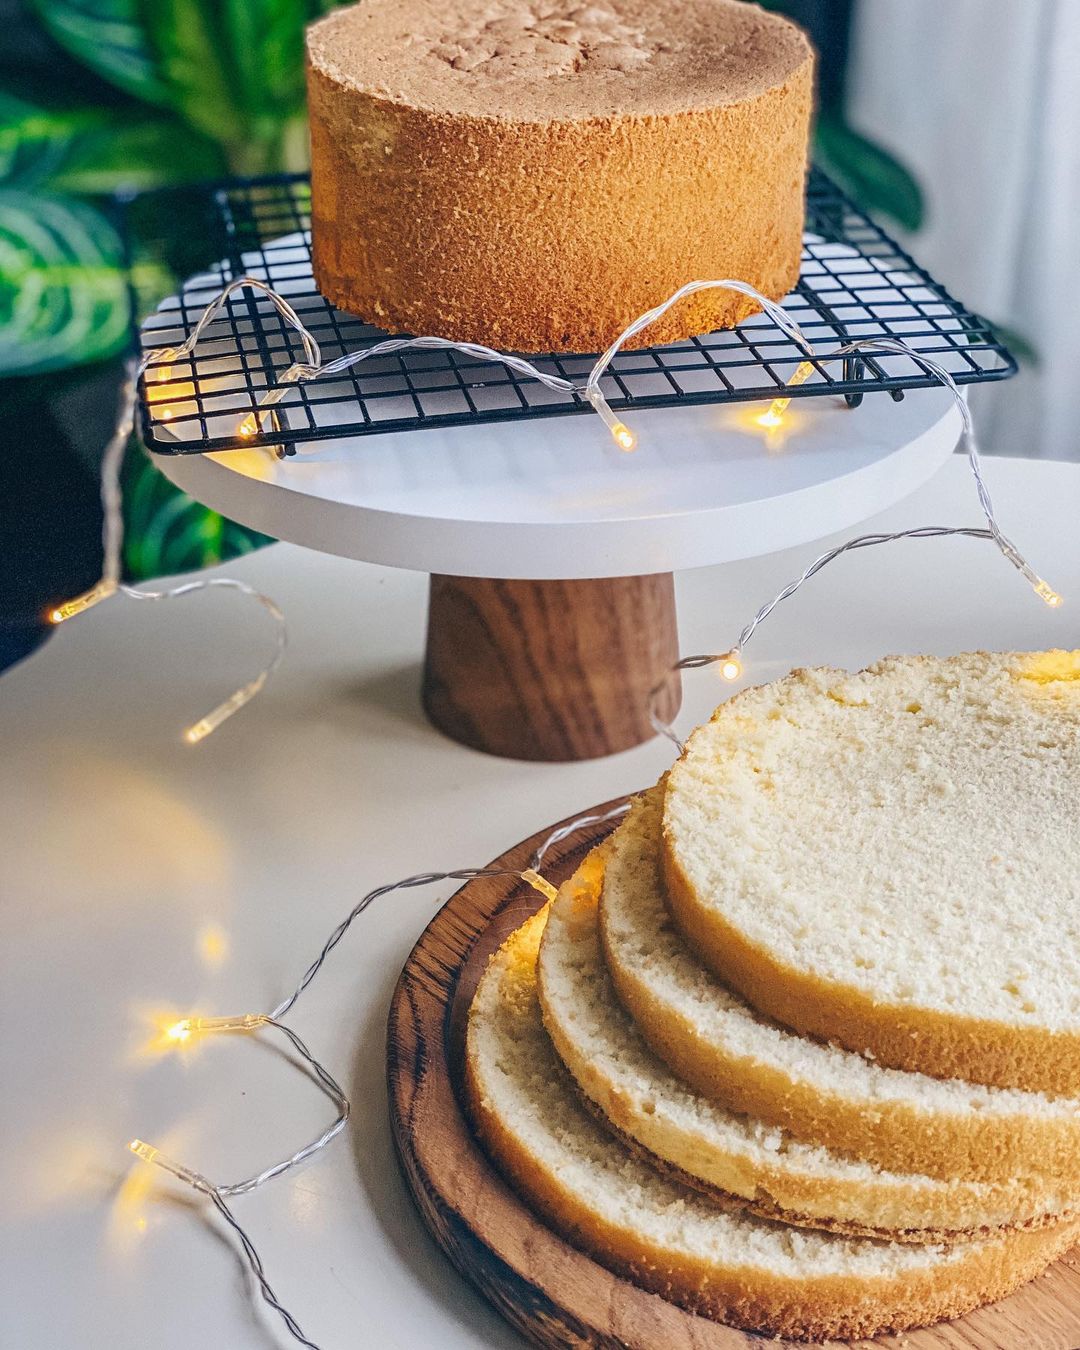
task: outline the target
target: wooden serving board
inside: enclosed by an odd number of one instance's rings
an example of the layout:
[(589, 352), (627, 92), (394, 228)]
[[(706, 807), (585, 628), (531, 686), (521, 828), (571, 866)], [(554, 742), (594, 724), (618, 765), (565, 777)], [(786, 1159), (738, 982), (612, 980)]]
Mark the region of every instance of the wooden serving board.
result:
[[(539, 894), (513, 876), (472, 880), (454, 895), (426, 928), (404, 967), (391, 1004), (388, 1029), (388, 1081), (392, 1130), (401, 1167), (424, 1221), (455, 1266), (528, 1340), (545, 1347), (599, 1347), (623, 1350), (757, 1350), (798, 1344), (722, 1326), (687, 1312), (613, 1274), (562, 1239), (528, 1208), (493, 1167), (473, 1136), (461, 1108), (459, 1092), (468, 1006), (491, 952), (544, 902)], [(1007, 1299), (949, 1324), (845, 1344), (894, 1350), (1078, 1350), (1080, 1346), (1080, 1249), (1076, 1249), (1042, 1276)], [(547, 852), (542, 874), (559, 885), (613, 825), (584, 828)], [(490, 865), (494, 868), (524, 869), (553, 826), (510, 849)], [(617, 800), (595, 809), (598, 815), (618, 804)]]

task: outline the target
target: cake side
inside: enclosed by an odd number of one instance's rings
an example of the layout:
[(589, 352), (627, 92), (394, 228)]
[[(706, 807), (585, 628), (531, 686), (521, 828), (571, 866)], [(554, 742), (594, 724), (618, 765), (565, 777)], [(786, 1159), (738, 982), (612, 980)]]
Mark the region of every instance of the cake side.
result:
[(1047, 1186), (1031, 1176), (995, 1184), (895, 1173), (798, 1141), (775, 1126), (730, 1111), (679, 1081), (650, 1050), (617, 999), (602, 959), (597, 912), (606, 855), (620, 847), (618, 830), (607, 847), (596, 850), (561, 890), (549, 911), (537, 964), (537, 983), (545, 1027), (558, 1055), (604, 1123), (630, 1145), (646, 1149), (649, 1162), (676, 1170), (679, 1178), (728, 1203), (739, 1197), (753, 1212), (803, 1226), (923, 1243), (970, 1237), (972, 1229), (1055, 1222), (1076, 1200), (1064, 1187)]
[(797, 1030), (868, 1052), (883, 1064), (942, 1077), (1069, 1096), (1080, 1095), (1080, 664), (1080, 651), (890, 658), (857, 675), (828, 670), (796, 672), (776, 684), (737, 695), (694, 735), (669, 778), (665, 812), (665, 875), (672, 914), (702, 959), (758, 1008)]
[(895, 1171), (915, 1172), (934, 1177), (1006, 1182), (1029, 1173), (1071, 1189), (1080, 1177), (1080, 1101), (1013, 1089), (995, 1088), (886, 1068), (853, 1051), (807, 1039), (776, 1024), (727, 988), (691, 953), (668, 912), (661, 871), (662, 786), (639, 799), (623, 827), (625, 846), (609, 855), (600, 902), (600, 925), (606, 965), (619, 997), (655, 1053), (685, 1081), (733, 1109), (776, 1124), (806, 1142)]
[[(526, 352), (603, 350), (628, 323), (690, 280), (736, 278), (778, 301), (796, 284), (801, 253), (807, 144), (812, 94), (812, 54), (801, 38), (800, 60), (780, 82), (743, 98), (666, 111), (624, 91), (623, 102), (596, 116), (529, 118), (423, 107), (348, 82), (315, 44), (309, 51), (308, 80), (312, 143), (312, 231), (315, 282), (332, 303), (394, 332), (424, 333)], [(674, 341), (736, 323), (755, 308), (745, 297), (713, 290), (689, 298), (633, 341), (636, 346)], [(624, 74), (628, 91), (641, 76), (633, 71)]]
[(1079, 1228), (1075, 1220), (1040, 1232), (1019, 1231), (950, 1248), (905, 1246), (796, 1230), (750, 1216), (728, 1213), (663, 1178), (631, 1156), (584, 1112), (543, 1030), (535, 986), (535, 961), (546, 912), (542, 910), (493, 955), (470, 1009), (466, 1050), (466, 1098), (478, 1134), (514, 1186), (561, 1232), (606, 1265), (648, 1289), (703, 1315), (744, 1327), (800, 1337), (859, 1337), (954, 1317), (1003, 1295), (1037, 1274), (1072, 1244)]

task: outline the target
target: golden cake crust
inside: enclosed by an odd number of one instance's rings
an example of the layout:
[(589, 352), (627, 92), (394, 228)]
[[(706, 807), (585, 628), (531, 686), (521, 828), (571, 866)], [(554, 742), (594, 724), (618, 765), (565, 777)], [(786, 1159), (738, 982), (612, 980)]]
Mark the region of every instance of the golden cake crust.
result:
[[(680, 936), (663, 942), (666, 970), (678, 953), (679, 966), (697, 971), (702, 995), (692, 1008), (672, 996), (671, 984), (641, 965), (640, 944), (619, 927), (611, 886), (614, 856), (606, 869), (600, 903), (600, 933), (607, 968), (618, 996), (655, 1054), (696, 1090), (735, 1111), (770, 1122), (809, 1143), (895, 1171), (920, 1173), (932, 1177), (1007, 1183), (1018, 1176), (1032, 1176), (1073, 1189), (1080, 1176), (1080, 1113), (1074, 1100), (1054, 1100), (1020, 1092), (996, 1104), (985, 1095), (991, 1090), (971, 1085), (971, 1096), (943, 1085), (928, 1098), (922, 1093), (933, 1083), (885, 1084), (896, 1071), (866, 1066), (856, 1054), (806, 1041), (809, 1062), (790, 1053), (797, 1034), (781, 1029), (778, 1041), (729, 1034), (740, 1018), (732, 1015), (731, 1003), (740, 1001), (708, 974)], [(622, 830), (628, 832), (635, 813), (655, 840), (655, 856), (647, 884), (652, 897), (645, 941), (651, 945), (664, 937), (656, 907), (668, 905), (660, 884), (660, 792), (659, 787), (640, 797)], [(833, 1054), (849, 1060), (838, 1078), (827, 1061)], [(703, 1035), (701, 1017), (717, 1007), (722, 1011)]]
[[(330, 15), (308, 31), (308, 75), (312, 136), (312, 227), (315, 280), (331, 302), (385, 327), (527, 351), (602, 349), (635, 317), (691, 279), (737, 277), (779, 300), (798, 279), (813, 59), (808, 42), (796, 27), (741, 0), (601, 0), (587, 7), (564, 0), (453, 0), (368, 0)], [(689, 299), (640, 336), (638, 344), (671, 341), (737, 322), (755, 308), (746, 298), (714, 290)]]
[[(850, 970), (841, 975), (822, 973), (749, 936), (686, 870), (685, 835), (671, 820), (671, 797), (666, 797), (662, 860), (667, 897), (675, 921), (700, 959), (758, 1010), (800, 1033), (870, 1053), (882, 1066), (1074, 1099), (1080, 1095), (1080, 1028), (1075, 1021), (1055, 1028), (1040, 1022), (1054, 1011), (1052, 1004), (1031, 1005), (1021, 1017), (1019, 988), (992, 1004), (984, 987), (985, 1008), (973, 999), (959, 1008), (925, 1003), (925, 992), (903, 1000), (873, 984), (855, 985)], [(1051, 823), (1067, 838), (1076, 828), (1075, 794), (1063, 764), (1075, 763), (1080, 709), (1080, 650), (1038, 653), (965, 653), (945, 659), (922, 656), (885, 658), (856, 675), (830, 669), (796, 670), (774, 685), (745, 690), (721, 706), (691, 740), (669, 775), (666, 792), (678, 795), (695, 771), (694, 759), (703, 743), (739, 723), (735, 738), (746, 738), (748, 726), (764, 728), (750, 755), (767, 755), (772, 713), (780, 707), (790, 719), (804, 719), (815, 701), (843, 718), (849, 710), (879, 717), (879, 730), (896, 708), (927, 715), (930, 736), (935, 719), (956, 705), (967, 709), (965, 722), (949, 726), (948, 738), (973, 737), (976, 726), (1016, 724), (1023, 760), (1042, 776), (1028, 798), (1051, 803), (1035, 827), (1019, 826), (1019, 833), (1039, 836), (1038, 887), (1043, 887), (1055, 849), (1043, 841)], [(1071, 924), (1051, 946), (1035, 987), (1060, 970), (1076, 970), (1076, 928)], [(943, 797), (930, 812), (935, 829), (923, 832), (931, 858), (950, 849), (946, 827), (949, 816), (963, 818), (950, 797)], [(984, 805), (1006, 859), (998, 870), (1012, 875), (1018, 845), (1006, 841), (1007, 812)], [(1001, 741), (968, 750), (970, 766), (1002, 758)], [(893, 827), (913, 855), (917, 828), (907, 813)], [(969, 961), (986, 960), (987, 947), (977, 944), (978, 912), (972, 908)], [(781, 814), (793, 805), (770, 786), (766, 811)], [(1022, 901), (1035, 914), (1047, 904), (1035, 885)], [(901, 913), (912, 904), (902, 877), (892, 906)], [(1068, 909), (1073, 871), (1068, 865), (1060, 893)], [(721, 832), (737, 828), (722, 815), (716, 823)], [(888, 757), (900, 755), (896, 739), (888, 739)], [(908, 777), (923, 784), (922, 771), (910, 766)], [(1016, 767), (1000, 770), (999, 777), (1016, 779)], [(1000, 858), (987, 862), (988, 884)], [(717, 756), (729, 766), (732, 758), (718, 747)], [(881, 880), (868, 878), (864, 884), (871, 891)], [(1009, 897), (1022, 915), (1019, 893)], [(873, 940), (885, 950), (888, 934)], [(830, 723), (834, 739), (842, 723)]]
[[(599, 899), (613, 836), (589, 855), (551, 904), (537, 963), (537, 989), (545, 1028), (558, 1056), (576, 1082), (583, 1103), (628, 1148), (664, 1174), (728, 1206), (743, 1206), (762, 1217), (843, 1233), (921, 1244), (954, 1241), (1006, 1227), (1044, 1227), (1059, 1223), (1069, 1205), (1066, 1187), (1050, 1185), (1033, 1176), (1017, 1177), (991, 1185), (951, 1178), (944, 1182), (917, 1174), (822, 1167), (782, 1142), (771, 1156), (729, 1146), (728, 1137), (665, 1109), (662, 1079), (643, 1076), (629, 1041), (613, 1038), (605, 1047), (618, 1047), (629, 1070), (613, 1076), (610, 1053), (597, 1053), (598, 1038), (580, 1031), (589, 1026), (588, 1003), (610, 977), (586, 963), (599, 948)], [(574, 961), (578, 980), (590, 988), (574, 1001), (559, 995), (559, 978), (567, 959)]]
[[(817, 1340), (871, 1336), (959, 1316), (982, 1304), (998, 1300), (1038, 1274), (1075, 1242), (1080, 1223), (1072, 1218), (1039, 1230), (1007, 1230), (994, 1239), (967, 1243), (936, 1261), (894, 1272), (861, 1275), (808, 1268), (798, 1276), (733, 1257), (717, 1259), (689, 1251), (636, 1225), (632, 1205), (622, 1216), (593, 1203), (576, 1182), (580, 1174), (554, 1164), (549, 1152), (535, 1149), (528, 1122), (507, 1115), (496, 1083), (503, 1071), (493, 1060), (482, 1033), (496, 1003), (503, 1002), (516, 1022), (540, 1021), (534, 988), (522, 975), (534, 962), (547, 911), (541, 911), (513, 934), (491, 958), (470, 1009), (463, 1084), (467, 1111), (479, 1138), (514, 1188), (566, 1239), (638, 1285), (698, 1314), (763, 1333)], [(541, 1079), (551, 1070), (550, 1086), (540, 1090), (534, 1110), (542, 1114), (544, 1097), (561, 1092), (558, 1063), (542, 1065)], [(570, 1161), (573, 1143), (563, 1145)]]

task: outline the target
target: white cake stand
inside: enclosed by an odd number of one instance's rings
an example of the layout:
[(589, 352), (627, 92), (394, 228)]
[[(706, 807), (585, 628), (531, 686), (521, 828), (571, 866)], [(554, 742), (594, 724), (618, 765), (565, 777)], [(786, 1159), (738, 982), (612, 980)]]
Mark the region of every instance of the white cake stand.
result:
[[(651, 736), (646, 697), (678, 656), (672, 571), (762, 555), (849, 528), (914, 490), (948, 458), (958, 440), (960, 418), (946, 390), (911, 391), (899, 404), (884, 395), (868, 396), (857, 410), (826, 396), (791, 403), (777, 445), (756, 423), (762, 404), (735, 404), (637, 411), (633, 419), (640, 446), (632, 455), (617, 451), (597, 417), (579, 416), (341, 438), (283, 461), (256, 449), (155, 458), (174, 483), (215, 510), (276, 537), (341, 556), (432, 573), (424, 704), (435, 725), (463, 743), (500, 755), (551, 760), (588, 758), (624, 749)], [(669, 712), (676, 710), (680, 693), (672, 684)]]

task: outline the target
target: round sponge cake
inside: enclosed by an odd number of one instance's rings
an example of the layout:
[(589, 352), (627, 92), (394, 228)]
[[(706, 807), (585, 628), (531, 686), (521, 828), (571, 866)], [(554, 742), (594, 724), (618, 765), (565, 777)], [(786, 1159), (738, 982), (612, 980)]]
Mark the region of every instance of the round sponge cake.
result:
[[(408, 331), (526, 351), (596, 351), (607, 345), (631, 320), (692, 279), (740, 278), (777, 300), (798, 280), (813, 59), (807, 38), (787, 20), (739, 0), (368, 0), (318, 21), (307, 33), (312, 148), (312, 226), (315, 278), (332, 303), (392, 331)], [(717, 290), (690, 297), (641, 335), (637, 345), (670, 341), (736, 323), (755, 308), (746, 298)]]
[(741, 1202), (756, 1214), (797, 1225), (923, 1244), (953, 1240), (1005, 1225), (1046, 1226), (1072, 1206), (1070, 1186), (1043, 1182), (1031, 1175), (996, 1183), (895, 1172), (809, 1144), (762, 1120), (732, 1111), (680, 1081), (651, 1050), (618, 999), (603, 957), (598, 910), (607, 854), (621, 854), (622, 870), (637, 847), (636, 835), (643, 804), (609, 841), (593, 853), (562, 888), (550, 907), (537, 963), (537, 986), (544, 1024), (557, 1054), (604, 1123), (622, 1140), (664, 1172), (726, 1202)]

